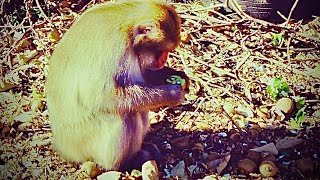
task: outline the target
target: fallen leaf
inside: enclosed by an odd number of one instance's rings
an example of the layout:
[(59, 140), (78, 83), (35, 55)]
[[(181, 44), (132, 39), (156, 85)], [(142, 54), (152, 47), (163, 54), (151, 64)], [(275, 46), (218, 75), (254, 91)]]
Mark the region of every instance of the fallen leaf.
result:
[(251, 149), (250, 149), (251, 151), (260, 152), (265, 152), (276, 155), (278, 154), (278, 150), (276, 146), (275, 147), (274, 143), (271, 143), (267, 144), (263, 146)]
[(231, 155), (228, 155), (221, 158), (217, 159), (216, 159), (212, 161), (207, 162), (208, 168), (208, 169), (212, 170), (216, 170), (219, 175), (223, 170), (224, 170), (228, 163), (231, 157)]
[(248, 175), (249, 174), (255, 172), (258, 168), (257, 164), (253, 161), (249, 159), (244, 159), (240, 161), (238, 165), (238, 167), (241, 173), (244, 174)]
[(19, 115), (14, 118), (16, 120), (22, 122), (30, 122), (32, 119), (34, 115), (34, 112), (29, 112), (31, 111), (27, 112), (23, 112), (25, 113)]
[(185, 163), (184, 161), (180, 161), (176, 166), (172, 168), (171, 173), (172, 177), (179, 177), (180, 180), (180, 178), (183, 179), (188, 179), (185, 169)]
[(287, 149), (302, 143), (303, 141), (303, 140), (296, 137), (286, 137), (282, 139), (281, 139), (276, 142), (276, 147), (279, 151), (282, 150)]
[(104, 173), (98, 176), (97, 179), (100, 180), (119, 180), (121, 176), (121, 172), (115, 171), (110, 171), (105, 173)]
[(96, 163), (89, 161), (86, 162), (81, 165), (81, 171), (83, 171), (87, 174), (92, 178), (92, 177), (96, 177), (100, 172), (99, 168), (97, 167)]
[(254, 117), (254, 115), (251, 109), (249, 108), (244, 107), (240, 106), (236, 108), (236, 113), (240, 115), (242, 115), (246, 117)]
[(225, 102), (223, 106), (223, 109), (231, 116), (235, 114), (235, 110), (234, 107), (235, 105), (233, 103), (229, 102)]
[(289, 98), (282, 98), (278, 100), (276, 104), (276, 110), (284, 112), (286, 114), (290, 114), (294, 108), (294, 104), (292, 100)]
[(28, 62), (35, 56), (38, 54), (37, 50), (31, 50), (33, 51), (27, 50), (26, 52), (19, 54), (18, 55), (18, 59), (20, 60), (20, 64), (24, 64)]
[(16, 86), (18, 85), (16, 85), (11, 83), (5, 82), (4, 83), (1, 79), (0, 82), (0, 92), (1, 92), (14, 88)]
[(311, 175), (313, 173), (314, 169), (314, 165), (312, 160), (308, 158), (309, 159), (301, 159), (297, 160), (295, 164), (297, 168), (302, 174), (307, 175)]
[(315, 68), (308, 71), (308, 73), (312, 76), (317, 77), (315, 78), (320, 78), (320, 64), (318, 64)]
[(56, 31), (58, 30), (54, 28), (49, 32), (48, 37), (49, 41), (54, 42), (58, 42), (60, 38), (60, 35), (58, 31)]
[(156, 162), (157, 161), (152, 160), (150, 161), (145, 162), (142, 166), (142, 179), (145, 180), (158, 180), (159, 178), (158, 172), (158, 168)]
[(217, 167), (217, 173), (220, 175), (223, 170), (224, 170), (228, 163), (231, 157), (231, 155), (228, 155), (224, 157), (225, 158), (220, 159), (220, 161)]

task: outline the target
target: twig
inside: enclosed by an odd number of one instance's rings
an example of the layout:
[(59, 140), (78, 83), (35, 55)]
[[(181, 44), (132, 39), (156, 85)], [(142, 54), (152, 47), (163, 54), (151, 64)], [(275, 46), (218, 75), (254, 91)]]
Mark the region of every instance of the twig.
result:
[(178, 11), (179, 14), (182, 14), (188, 12), (202, 11), (209, 10), (216, 8), (222, 7), (227, 8), (227, 5), (222, 3), (221, 3), (219, 4), (218, 4), (211, 6), (199, 8), (185, 10), (183, 11)]
[(292, 7), (291, 8), (290, 12), (286, 21), (284, 25), (287, 26), (291, 18), (293, 12), (296, 6), (299, 1), (300, 0), (295, 0), (295, 1)]
[(226, 115), (230, 122), (231, 120), (232, 124), (236, 126), (236, 127), (239, 131), (242, 136), (245, 135), (243, 133), (245, 132), (232, 118), (226, 110), (221, 106), (221, 108), (223, 112), (224, 115)]
[(0, 25), (0, 28), (13, 28), (11, 29), (15, 28), (19, 28), (18, 27), (26, 29), (30, 28), (32, 26), (26, 26), (20, 27), (20, 25), (16, 26), (12, 25)]
[(287, 58), (288, 62), (289, 62), (287, 66), (289, 66), (290, 63), (291, 65), (291, 57), (290, 53), (291, 55), (290, 50), (290, 44), (292, 37), (290, 37), (287, 42)]
[(170, 2), (169, 4), (176, 6), (192, 6), (192, 4), (182, 3), (178, 3)]
[(24, 0), (26, 11), (27, 9), (26, 14), (27, 18), (28, 16), (29, 23), (31, 27), (32, 28), (30, 28), (33, 33), (38, 40), (44, 48), (45, 51), (44, 52), (48, 57), (50, 53), (48, 53), (49, 51), (43, 42), (38, 35), (38, 34), (33, 27), (33, 23), (32, 22), (30, 12), (29, 14), (28, 0)]
[(280, 17), (286, 21), (287, 21), (287, 19), (281, 12), (277, 11), (277, 13)]
[(320, 103), (320, 100), (316, 99), (313, 99), (309, 100), (305, 100), (306, 103)]
[[(316, 49), (315, 47), (309, 48), (295, 48), (289, 47), (290, 52), (291, 51), (300, 52), (309, 52), (313, 50), (317, 50)], [(283, 47), (280, 47), (276, 49), (283, 50), (288, 50), (288, 47), (284, 48)]]
[(41, 6), (38, 0), (35, 0), (38, 8), (40, 11), (40, 12), (46, 21), (47, 21), (53, 25), (54, 25), (51, 21), (46, 15), (41, 7)]
[(207, 18), (197, 16), (189, 15), (181, 15), (181, 18), (187, 19), (200, 20), (212, 20), (214, 22), (218, 22), (224, 24), (230, 23), (227, 21), (221, 20), (217, 18), (211, 17), (205, 17)]
[[(10, 67), (10, 69), (12, 68), (12, 64), (10, 58), (9, 60), (9, 56), (13, 50), (14, 49), (15, 49), (17, 44), (20, 40), (24, 38), (24, 34), (27, 32), (25, 31), (21, 37), (20, 35), (20, 38), (14, 41), (14, 42), (11, 46), (9, 50), (6, 54), (4, 58), (3, 57), (3, 62), (6, 59), (8, 59), (8, 64), (9, 62), (8, 66)], [(22, 21), (18, 26), (16, 26), (17, 28), (16, 29), (24, 27), (23, 26), (23, 24), (27, 18), (25, 17)], [(13, 29), (7, 34), (11, 34), (11, 33), (16, 30), (14, 29)], [(28, 29), (32, 27), (30, 27), (26, 30), (30, 30)], [(1, 63), (1, 59), (0, 61)]]
[[(312, 59), (291, 59), (291, 63), (293, 61), (300, 61), (298, 62), (307, 61), (317, 61), (315, 62), (319, 61), (320, 63), (320, 58), (316, 58)], [(285, 60), (284, 63), (287, 63), (289, 61)]]
[(250, 51), (247, 49), (247, 51), (242, 54), (246, 53), (247, 54), (243, 56), (242, 60), (238, 63), (237, 64), (235, 70), (235, 74), (237, 78), (237, 79), (241, 79), (239, 76), (239, 70), (242, 65), (248, 60), (251, 55)]
[(233, 20), (232, 20), (228, 17), (216, 11), (213, 11), (211, 12), (221, 17), (230, 22), (233, 22)]
[(230, 2), (231, 7), (242, 19), (249, 18), (251, 17), (245, 13), (240, 6), (236, 1), (237, 0), (230, 0), (227, 2)]

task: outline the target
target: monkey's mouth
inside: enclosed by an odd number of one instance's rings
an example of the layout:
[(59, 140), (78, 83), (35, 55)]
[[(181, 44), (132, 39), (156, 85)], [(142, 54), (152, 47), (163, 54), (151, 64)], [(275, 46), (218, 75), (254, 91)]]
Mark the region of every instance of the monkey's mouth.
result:
[(154, 68), (156, 70), (162, 69), (165, 65), (166, 64), (169, 51), (170, 50), (167, 50), (163, 51), (159, 51), (157, 52), (155, 57), (155, 61), (153, 61), (152, 66), (151, 64), (152, 68)]

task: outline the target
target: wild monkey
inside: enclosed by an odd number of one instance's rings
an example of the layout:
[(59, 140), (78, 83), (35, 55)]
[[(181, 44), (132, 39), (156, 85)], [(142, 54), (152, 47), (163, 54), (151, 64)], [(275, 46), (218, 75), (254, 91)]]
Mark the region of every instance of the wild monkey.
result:
[[(157, 81), (162, 82), (164, 77), (168, 77), (177, 72), (169, 68), (163, 68), (166, 62), (168, 52), (172, 50), (178, 45), (180, 37), (180, 20), (175, 11), (172, 7), (157, 1), (141, 1), (136, 0), (125, 2), (111, 2), (95, 6), (82, 14), (67, 32), (57, 46), (50, 60), (50, 64), (46, 87), (47, 99), (47, 104), (55, 146), (59, 154), (71, 161), (82, 162), (93, 160), (107, 169), (117, 170), (140, 150), (143, 139), (149, 127), (148, 110), (158, 108), (162, 106), (175, 106), (184, 101), (186, 87), (175, 84), (156, 83)], [(178, 75), (187, 81), (187, 87), (189, 78), (182, 72), (178, 72)]]

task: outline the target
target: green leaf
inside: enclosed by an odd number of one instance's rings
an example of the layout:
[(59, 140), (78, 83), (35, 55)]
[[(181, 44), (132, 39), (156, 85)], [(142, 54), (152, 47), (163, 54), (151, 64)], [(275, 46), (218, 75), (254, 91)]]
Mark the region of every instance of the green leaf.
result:
[(282, 77), (278, 77), (280, 78), (274, 78), (272, 82), (272, 86), (276, 87), (281, 85)]
[(274, 100), (276, 100), (281, 97), (286, 97), (290, 91), (290, 88), (288, 84), (281, 78), (283, 77), (278, 77), (280, 78), (273, 78), (267, 87), (267, 91)]
[(142, 174), (139, 170), (133, 169), (131, 172), (131, 176), (138, 177), (142, 176)]
[(297, 109), (301, 109), (303, 107), (305, 103), (305, 99), (303, 98), (299, 98), (301, 99), (298, 99), (296, 103), (296, 107)]
[(305, 110), (304, 112), (305, 108), (301, 108), (297, 113), (296, 115), (296, 119), (295, 117), (297, 123), (300, 125), (304, 122), (305, 112)]
[(296, 129), (300, 128), (300, 126), (296, 121), (296, 120), (292, 118), (291, 117), (290, 122), (291, 127), (296, 128)]
[(283, 37), (281, 33), (277, 34), (274, 34), (272, 38), (272, 45), (275, 46), (279, 45), (281, 41), (283, 38)]

